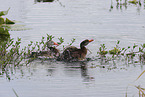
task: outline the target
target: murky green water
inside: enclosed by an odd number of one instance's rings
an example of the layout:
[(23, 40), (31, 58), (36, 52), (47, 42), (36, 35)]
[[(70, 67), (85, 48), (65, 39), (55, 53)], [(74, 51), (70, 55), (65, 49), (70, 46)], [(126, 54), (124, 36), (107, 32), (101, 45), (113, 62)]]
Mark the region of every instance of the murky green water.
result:
[[(63, 45), (67, 46), (67, 43), (71, 41), (72, 37), (76, 39), (76, 43), (72, 44), (78, 47), (80, 42), (85, 39), (94, 39), (95, 41), (91, 43), (86, 47), (93, 52), (93, 54), (86, 56), (91, 58), (97, 56), (97, 52), (101, 44), (105, 43), (108, 50), (115, 46), (117, 40), (120, 40), (120, 46), (123, 47), (131, 46), (135, 43), (139, 45), (144, 43), (145, 39), (145, 5), (143, 0), (141, 1), (142, 5), (141, 6), (132, 4), (129, 4), (125, 7), (124, 5), (120, 6), (117, 6), (116, 0), (112, 0), (113, 9), (110, 10), (111, 4), (111, 0), (92, 0), (94, 1), (86, 0), (55, 0), (52, 2), (37, 2), (37, 0), (4, 0), (0, 5), (0, 10), (7, 10), (10, 6), (11, 8), (7, 17), (12, 20), (16, 20), (17, 21), (16, 25), (22, 26), (21, 31), (10, 31), (11, 37), (17, 39), (17, 37), (22, 38), (22, 47), (27, 45), (31, 41), (40, 41), (42, 36), (46, 36), (46, 34), (50, 34), (55, 36), (54, 41), (58, 41), (57, 37), (62, 37), (65, 39)], [(126, 87), (130, 84), (141, 85), (142, 87), (145, 85), (143, 80), (145, 76), (142, 76), (137, 82), (133, 82), (139, 75), (144, 69), (144, 66), (139, 63), (126, 65), (125, 61), (118, 61), (106, 63), (101, 63), (99, 60), (95, 61), (91, 61), (85, 64), (87, 68), (79, 68), (83, 63), (69, 63), (61, 62), (53, 60), (47, 60), (43, 62), (40, 60), (36, 60), (27, 66), (23, 66), (18, 68), (11, 68), (8, 75), (12, 78), (9, 82), (5, 75), (0, 77), (0, 97), (16, 97), (13, 90), (13, 88), (20, 97), (82, 97), (125, 97)], [(128, 97), (132, 97), (134, 95), (138, 97), (138, 91), (134, 86), (129, 86), (127, 93), (128, 93)], [(62, 46), (57, 47), (62, 51)], [(92, 69), (92, 65), (96, 67)]]

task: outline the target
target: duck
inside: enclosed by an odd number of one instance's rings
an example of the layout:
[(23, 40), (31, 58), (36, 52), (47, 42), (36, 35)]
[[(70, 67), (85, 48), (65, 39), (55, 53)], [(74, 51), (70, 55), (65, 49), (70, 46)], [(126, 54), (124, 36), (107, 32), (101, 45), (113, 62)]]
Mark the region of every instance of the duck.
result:
[(47, 57), (52, 58), (58, 57), (60, 53), (59, 54), (59, 50), (55, 47), (52, 45), (57, 45), (58, 46), (60, 45), (55, 42), (51, 40), (47, 42), (47, 49), (48, 47), (47, 51), (40, 51), (38, 54), (38, 56), (43, 56)]
[(81, 61), (85, 60), (87, 52), (87, 48), (84, 46), (87, 46), (90, 42), (95, 41), (93, 39), (89, 40), (87, 39), (83, 41), (80, 43), (80, 48), (78, 48), (74, 46), (70, 46), (66, 48), (65, 49), (61, 55), (60, 58), (60, 60), (69, 61)]
[(54, 58), (58, 57), (60, 53), (59, 54), (59, 50), (55, 47), (52, 45), (58, 45), (56, 46), (60, 45), (55, 42), (51, 40), (49, 41), (47, 41), (46, 45), (47, 43), (47, 51), (33, 52), (32, 53), (30, 56), (31, 57), (39, 58), (37, 57), (41, 56), (39, 57), (45, 57)]

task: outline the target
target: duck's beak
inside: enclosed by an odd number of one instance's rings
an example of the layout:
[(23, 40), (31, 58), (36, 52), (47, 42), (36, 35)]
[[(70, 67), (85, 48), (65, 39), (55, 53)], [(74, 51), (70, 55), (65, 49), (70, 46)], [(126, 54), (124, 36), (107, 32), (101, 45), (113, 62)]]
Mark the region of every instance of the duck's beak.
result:
[(58, 46), (60, 44), (58, 44), (54, 42), (55, 43), (53, 44)]
[(90, 42), (95, 41), (92, 39), (90, 40), (88, 41)]

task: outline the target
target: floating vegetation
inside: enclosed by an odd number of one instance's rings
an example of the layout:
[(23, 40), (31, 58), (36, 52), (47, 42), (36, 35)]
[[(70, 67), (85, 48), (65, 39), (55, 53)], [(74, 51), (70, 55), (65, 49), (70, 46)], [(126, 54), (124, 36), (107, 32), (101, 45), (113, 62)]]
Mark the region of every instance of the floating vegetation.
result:
[(10, 8), (6, 11), (0, 11), (0, 24), (14, 24), (16, 23), (12, 21), (7, 18), (5, 19), (1, 16), (3, 16), (7, 15), (9, 10), (10, 10)]
[(6, 36), (10, 36), (9, 32), (7, 31), (9, 30), (3, 27), (0, 27), (0, 35), (3, 36), (1, 35)]
[[(144, 4), (141, 3), (144, 3), (145, 5), (145, 2), (141, 2), (141, 0), (116, 0), (116, 9), (118, 9), (122, 10), (123, 8), (123, 6), (126, 10), (128, 5), (133, 5), (131, 4), (138, 6), (138, 9)], [(113, 1), (111, 0), (111, 5), (109, 11), (112, 11), (114, 7), (113, 5)], [(140, 10), (138, 10), (138, 11), (139, 11)]]

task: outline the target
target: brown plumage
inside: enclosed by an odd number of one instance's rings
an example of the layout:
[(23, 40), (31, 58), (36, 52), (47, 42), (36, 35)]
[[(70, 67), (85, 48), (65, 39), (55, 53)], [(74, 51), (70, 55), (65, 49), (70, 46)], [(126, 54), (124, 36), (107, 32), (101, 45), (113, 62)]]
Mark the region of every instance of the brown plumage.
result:
[(89, 44), (89, 43), (93, 41), (93, 39), (89, 40), (87, 39), (83, 41), (82, 41), (80, 45), (80, 46), (79, 50), (77, 47), (73, 46), (68, 47), (65, 49), (60, 57), (61, 60), (68, 61), (80, 61), (85, 59), (86, 57), (87, 52), (87, 48), (85, 46)]
[(50, 47), (49, 49), (51, 50), (45, 51), (40, 51), (38, 54), (38, 56), (42, 56), (52, 58), (58, 57), (59, 55), (59, 50), (54, 47)]
[(58, 45), (58, 44), (52, 41), (48, 41), (47, 44), (48, 51), (47, 49), (47, 51), (33, 52), (32, 51), (31, 57), (39, 57), (37, 56), (45, 57), (54, 58), (59, 56), (59, 54), (60, 54), (58, 49), (55, 49), (57, 48), (52, 46), (54, 45)]
[(57, 47), (53, 47), (53, 45), (59, 45), (53, 41), (48, 41), (47, 44), (47, 48), (50, 50), (44, 51), (40, 51), (38, 54), (38, 56), (43, 56), (51, 58), (54, 58), (59, 56), (59, 50), (55, 48)]

